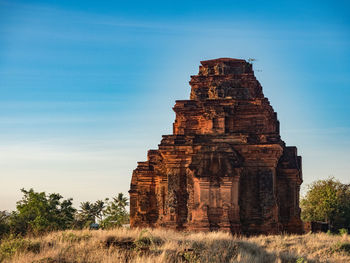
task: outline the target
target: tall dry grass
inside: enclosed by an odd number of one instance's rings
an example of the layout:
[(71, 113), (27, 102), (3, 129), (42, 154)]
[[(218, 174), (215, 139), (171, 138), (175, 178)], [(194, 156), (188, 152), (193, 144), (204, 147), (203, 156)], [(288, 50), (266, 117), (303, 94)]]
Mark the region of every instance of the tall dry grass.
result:
[(233, 236), (228, 233), (220, 232), (198, 233), (187, 233), (156, 229), (133, 229), (119, 228), (121, 229), (91, 231), (87, 230), (79, 231), (65, 231), (50, 233), (40, 237), (32, 238), (3, 240), (0, 245), (0, 261), (7, 262), (59, 263), (132, 262), (140, 263), (155, 262), (164, 262), (168, 263), (177, 262), (247, 262), (252, 263), (259, 262), (293, 262), (297, 263), (314, 262), (350, 262), (350, 235), (309, 234), (303, 235), (287, 235), (244, 237)]

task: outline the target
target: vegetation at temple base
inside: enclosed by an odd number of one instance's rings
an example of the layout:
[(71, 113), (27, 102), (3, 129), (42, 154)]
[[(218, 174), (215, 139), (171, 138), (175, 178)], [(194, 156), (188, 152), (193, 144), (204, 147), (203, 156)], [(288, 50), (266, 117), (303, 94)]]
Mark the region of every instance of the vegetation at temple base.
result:
[(107, 197), (104, 201), (98, 199), (95, 203), (87, 202), (82, 202), (79, 210), (76, 217), (75, 227), (80, 229), (85, 227), (89, 227), (93, 223), (97, 222), (104, 228), (108, 228), (119, 227), (128, 222), (129, 220), (129, 215), (125, 207), (128, 205), (128, 199), (121, 193), (120, 193), (110, 201)]
[(8, 233), (9, 233), (10, 228), (9, 225), (9, 215), (4, 211), (0, 211), (0, 241), (2, 237)]
[(97, 223), (104, 228), (109, 228), (119, 226), (128, 222), (129, 218), (126, 208), (128, 204), (127, 198), (121, 193), (120, 193), (110, 201), (107, 197), (104, 201), (98, 199), (95, 203), (87, 202), (82, 202), (79, 211), (73, 207), (72, 199), (64, 199), (61, 195), (56, 193), (48, 194), (44, 192), (37, 192), (32, 189), (27, 190), (21, 189), (23, 196), (21, 200), (17, 202), (16, 210), (11, 213), (4, 211), (0, 211), (0, 240), (10, 235), (14, 236), (39, 235), (46, 232), (53, 231), (71, 229), (80, 229), (87, 228), (93, 223)]
[(105, 219), (101, 220), (101, 225), (105, 228), (109, 228), (118, 227), (122, 226), (122, 224), (129, 221), (129, 215), (126, 209), (126, 207), (128, 204), (127, 198), (122, 195), (124, 194), (120, 193), (118, 195), (111, 200), (106, 199), (106, 207), (103, 213), (104, 214), (104, 218)]
[(61, 200), (63, 196), (54, 193), (48, 195), (44, 192), (36, 192), (32, 189), (29, 190), (21, 189), (23, 196), (22, 200), (17, 202), (16, 210), (9, 217), (9, 227), (12, 233), (26, 235), (24, 234), (30, 233), (37, 234), (43, 232), (55, 230), (62, 230), (72, 228), (74, 221), (74, 215), (76, 211), (72, 206), (72, 199)]
[(341, 229), (345, 230), (350, 228), (350, 185), (344, 184), (333, 178), (328, 178), (330, 179), (316, 181), (309, 185), (309, 189), (305, 197), (301, 201), (302, 219), (305, 221), (320, 221), (329, 223), (332, 231), (337, 231)]

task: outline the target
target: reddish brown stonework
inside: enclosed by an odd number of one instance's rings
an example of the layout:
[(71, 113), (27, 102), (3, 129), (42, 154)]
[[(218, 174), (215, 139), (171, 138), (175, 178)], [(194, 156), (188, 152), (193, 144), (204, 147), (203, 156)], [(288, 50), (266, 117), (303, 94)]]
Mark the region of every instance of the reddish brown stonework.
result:
[(133, 172), (130, 192), (130, 222), (132, 227), (164, 227), (182, 230), (222, 230), (246, 234), (265, 234), (283, 232), (302, 233), (302, 223), (300, 219), (299, 190), (302, 182), (301, 157), (297, 155), (297, 147), (287, 147), (280, 137), (277, 116), (267, 98), (263, 96), (261, 84), (256, 80), (251, 64), (239, 59), (222, 58), (200, 62), (199, 74), (191, 77), (191, 91), (190, 100), (177, 100), (174, 109), (176, 117), (173, 127), (173, 135), (164, 135), (158, 150), (148, 150), (148, 161), (138, 163), (138, 167)]

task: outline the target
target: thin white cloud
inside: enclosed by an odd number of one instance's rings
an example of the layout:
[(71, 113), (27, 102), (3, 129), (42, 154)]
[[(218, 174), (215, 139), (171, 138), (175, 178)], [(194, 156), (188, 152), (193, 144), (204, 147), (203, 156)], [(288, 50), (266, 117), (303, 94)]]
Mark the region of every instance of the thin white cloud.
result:
[[(156, 22), (152, 20), (140, 19), (129, 17), (102, 15), (97, 14), (50, 7), (42, 4), (41, 5), (17, 3), (13, 3), (8, 1), (1, 1), (5, 6), (13, 8), (17, 12), (25, 12), (20, 18), (28, 24), (40, 22), (35, 29), (27, 27), (22, 28), (22, 33), (28, 30), (28, 33), (45, 35), (56, 39), (83, 40), (97, 41), (101, 42), (110, 41), (125, 41), (126, 35), (118, 39), (118, 28), (148, 30), (154, 30), (159, 33), (162, 32), (168, 34), (172, 32), (182, 33), (192, 33), (209, 35), (230, 36), (250, 38), (258, 38), (262, 41), (265, 39), (283, 40), (288, 41), (292, 38), (298, 41), (304, 41), (308, 39), (313, 43), (316, 37), (320, 41), (327, 41), (332, 40), (338, 42), (342, 32), (329, 24), (321, 26), (316, 23), (309, 24), (309, 30), (306, 30), (305, 23), (301, 25), (299, 21), (288, 21), (288, 23), (262, 22), (260, 20), (256, 21), (250, 17), (244, 18), (240, 17), (232, 21), (213, 21), (209, 19), (206, 22), (202, 20), (198, 21), (188, 18), (181, 21), (165, 20), (160, 20)], [(65, 22), (54, 17), (68, 17), (70, 22), (69, 27), (63, 27), (64, 31), (56, 30), (50, 30), (42, 20)], [(82, 32), (74, 28), (81, 28), (80, 25), (86, 25), (88, 29), (92, 26), (103, 26), (106, 30), (103, 32), (86, 31)], [(7, 27), (7, 32), (14, 32), (14, 28)]]

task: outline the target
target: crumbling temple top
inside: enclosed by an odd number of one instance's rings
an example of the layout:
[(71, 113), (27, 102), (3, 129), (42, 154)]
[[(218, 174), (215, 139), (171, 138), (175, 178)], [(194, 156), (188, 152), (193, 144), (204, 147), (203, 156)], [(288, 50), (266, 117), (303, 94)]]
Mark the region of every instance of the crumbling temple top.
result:
[(191, 89), (190, 100), (177, 100), (173, 109), (176, 114), (172, 135), (164, 135), (158, 149), (148, 151), (148, 161), (139, 163), (132, 176), (130, 194), (130, 222), (132, 227), (164, 227), (182, 230), (221, 230), (249, 234), (265, 234), (283, 232), (302, 233), (302, 223), (300, 219), (299, 196), (300, 186), (302, 182), (301, 157), (297, 155), (297, 147), (287, 147), (280, 137), (277, 116), (267, 98), (264, 97), (260, 83), (256, 79), (251, 64), (241, 59), (221, 58), (201, 62), (198, 75), (192, 76), (190, 81)]

